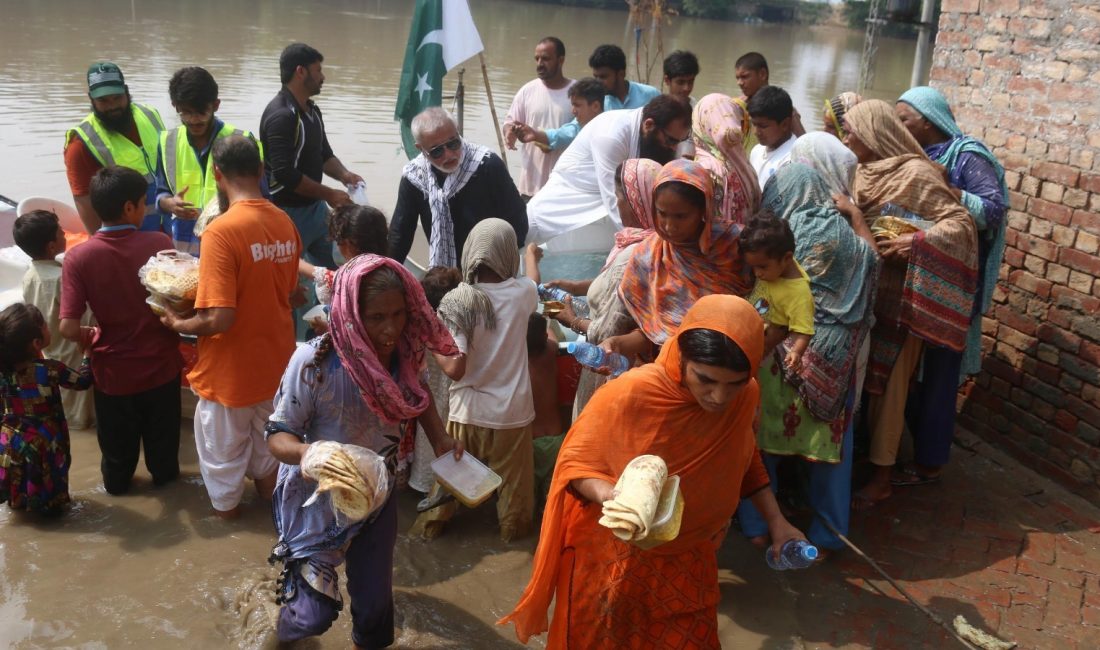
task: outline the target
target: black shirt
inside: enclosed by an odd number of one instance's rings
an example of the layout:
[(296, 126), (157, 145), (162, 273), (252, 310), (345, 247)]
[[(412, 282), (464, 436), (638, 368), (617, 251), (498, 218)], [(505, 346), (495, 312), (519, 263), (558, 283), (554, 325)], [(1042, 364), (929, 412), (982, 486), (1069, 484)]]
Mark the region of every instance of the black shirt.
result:
[(293, 95), (284, 87), (269, 103), (262, 114), (259, 133), (264, 149), (264, 163), (272, 200), (277, 205), (287, 207), (298, 207), (310, 205), (318, 199), (297, 195), (294, 191), (304, 175), (317, 182), (322, 182), (324, 163), (334, 156), (326, 135), (320, 109), (311, 101), (307, 102), (308, 112), (301, 111)]
[[(503, 161), (498, 155), (491, 153), (482, 162), (463, 188), (449, 202), (455, 239), (455, 250), (459, 260), (468, 234), (479, 221), (486, 218), (499, 218), (508, 222), (514, 229), (519, 246), (523, 246), (528, 229), (526, 207)], [(390, 223), (389, 236), (389, 251), (392, 258), (404, 263), (413, 242), (417, 219), (421, 224), (424, 232), (430, 239), (432, 214), (427, 196), (403, 176), (400, 182), (397, 203)], [(442, 185), (446, 175), (432, 167), (437, 184)]]

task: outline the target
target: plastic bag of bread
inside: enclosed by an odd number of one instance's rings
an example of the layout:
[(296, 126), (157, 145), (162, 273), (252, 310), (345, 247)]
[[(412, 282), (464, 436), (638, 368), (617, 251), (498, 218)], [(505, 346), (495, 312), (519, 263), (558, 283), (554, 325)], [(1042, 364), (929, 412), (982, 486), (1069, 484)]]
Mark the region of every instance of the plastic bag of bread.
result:
[(154, 300), (161, 305), (170, 307), (175, 311), (183, 313), (192, 310), (197, 296), (199, 269), (199, 260), (192, 255), (172, 249), (159, 252), (138, 270), (139, 278)]
[(307, 507), (328, 493), (333, 510), (353, 522), (366, 519), (384, 505), (391, 488), (389, 477), (383, 458), (371, 450), (355, 445), (343, 444), (332, 441), (318, 441), (310, 445), (302, 459), (301, 468), (303, 475), (318, 482), (317, 490), (302, 506)]
[(218, 198), (214, 197), (205, 206), (197, 219), (193, 229), (193, 234), (201, 239), (203, 234), (212, 221), (222, 214)]
[(616, 537), (624, 541), (634, 541), (644, 539), (649, 533), (658, 507), (668, 471), (665, 462), (659, 457), (652, 455), (643, 455), (632, 460), (624, 469), (615, 486), (615, 498), (604, 502), (600, 524), (610, 529)]

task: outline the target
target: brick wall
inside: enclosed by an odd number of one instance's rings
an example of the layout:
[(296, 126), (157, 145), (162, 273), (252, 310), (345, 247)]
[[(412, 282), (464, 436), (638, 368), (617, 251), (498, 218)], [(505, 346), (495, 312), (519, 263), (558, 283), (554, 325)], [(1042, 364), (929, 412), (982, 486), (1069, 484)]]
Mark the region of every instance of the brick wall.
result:
[(960, 392), (960, 423), (1044, 474), (1100, 502), (1100, 200), (1100, 3), (1088, 0), (943, 0), (930, 83), (945, 92), (964, 131), (986, 142), (1004, 164), (1010, 197), (1006, 254), (992, 308), (983, 321), (983, 372)]

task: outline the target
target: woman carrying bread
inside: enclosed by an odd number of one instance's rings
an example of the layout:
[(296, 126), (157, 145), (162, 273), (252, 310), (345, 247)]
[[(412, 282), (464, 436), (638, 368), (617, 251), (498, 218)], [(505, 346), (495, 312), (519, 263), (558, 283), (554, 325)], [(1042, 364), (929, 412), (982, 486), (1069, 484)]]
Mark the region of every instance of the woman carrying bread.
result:
[[(960, 201), (960, 193), (948, 184), (943, 167), (931, 161), (896, 115), (893, 106), (880, 100), (866, 100), (851, 108), (845, 116), (845, 143), (860, 161), (852, 187), (852, 200), (868, 219), (875, 219), (889, 203), (932, 223), (928, 228), (882, 241), (878, 249), (883, 259), (875, 302), (869, 366), (864, 388), (871, 395), (869, 414), (872, 433), (870, 459), (876, 469), (871, 480), (855, 497), (854, 508), (865, 509), (891, 495), (891, 477), (904, 424), (910, 382), (926, 346), (942, 347), (961, 354), (966, 345), (978, 281), (978, 243), (975, 222)], [(955, 408), (953, 400), (943, 408)]]
[(420, 284), (397, 261), (374, 255), (359, 255), (343, 266), (335, 275), (330, 332), (296, 349), (285, 371), (266, 432), (269, 449), (281, 463), (273, 499), (273, 515), (279, 539), (270, 561), (281, 560), (284, 564), (277, 601), (282, 603), (277, 626), (279, 640), (285, 642), (323, 633), (337, 617), (342, 605), (336, 568), (346, 560), (347, 589), (350, 596), (354, 647), (386, 647), (394, 641), (392, 583), (393, 553), (397, 532), (397, 515), (393, 492), (368, 520), (355, 522), (335, 513), (328, 493), (304, 506), (318, 485), (303, 474), (301, 464), (313, 442), (326, 441), (358, 445), (384, 458), (390, 486), (407, 470), (416, 421), (424, 428), (438, 456), (451, 450), (460, 457), (462, 447), (446, 434), (420, 373), (426, 350), (448, 355), (458, 354), (453, 339), (428, 304)]
[[(741, 496), (751, 498), (768, 522), (774, 550), (790, 540), (805, 538), (780, 514), (755, 444), (752, 422), (760, 397), (755, 377), (764, 346), (761, 316), (743, 299), (726, 295), (701, 297), (687, 312), (679, 329), (668, 339), (655, 363), (631, 370), (596, 392), (563, 441), (546, 507), (532, 577), (516, 609), (500, 623), (513, 622), (522, 642), (549, 629), (548, 648), (718, 648), (717, 609), (719, 594), (716, 554)], [(666, 462), (668, 476), (679, 475), (684, 505), (679, 537), (647, 551), (623, 541), (599, 523), (603, 502), (615, 498), (614, 485), (628, 463), (642, 455), (656, 455)], [(548, 607), (556, 600), (553, 622), (548, 622)]]

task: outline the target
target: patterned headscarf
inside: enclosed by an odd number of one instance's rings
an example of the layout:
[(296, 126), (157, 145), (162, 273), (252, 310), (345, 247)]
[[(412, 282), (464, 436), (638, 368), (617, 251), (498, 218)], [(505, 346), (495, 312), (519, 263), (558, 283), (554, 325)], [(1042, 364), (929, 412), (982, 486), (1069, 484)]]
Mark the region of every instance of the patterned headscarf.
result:
[(862, 96), (854, 92), (844, 92), (830, 99), (825, 101), (824, 111), (826, 119), (830, 121), (836, 130), (839, 137), (843, 138), (846, 133), (844, 122), (844, 118), (847, 112), (854, 106), (863, 100)]
[(513, 227), (502, 219), (490, 218), (481, 221), (472, 229), (465, 243), (462, 258), (463, 283), (444, 296), (438, 311), (440, 318), (453, 330), (463, 332), (469, 340), (477, 324), (482, 323), (487, 330), (494, 330), (496, 326), (496, 316), (491, 300), (476, 284), (478, 269), (483, 266), (493, 271), (503, 279), (515, 278), (519, 269), (519, 257), (517, 240)]
[[(449, 356), (458, 355), (458, 349), (452, 337), (434, 313), (427, 301), (420, 284), (402, 265), (392, 259), (370, 254), (355, 256), (337, 271), (334, 281), (334, 292), (331, 313), (331, 334), (334, 347), (344, 367), (351, 376), (367, 406), (384, 422), (392, 423), (417, 417), (429, 406), (429, 393), (422, 387), (419, 376), (426, 350)], [(406, 324), (397, 343), (396, 352), (399, 365), (395, 378), (380, 362), (372, 342), (361, 320), (360, 286), (368, 274), (383, 267), (389, 268), (398, 274), (403, 284), (407, 315)]]
[(852, 183), (858, 163), (857, 157), (837, 138), (827, 132), (812, 132), (798, 138), (790, 153), (790, 162), (795, 163), (802, 163), (814, 169), (823, 177), (831, 192), (844, 194), (850, 196)]
[(749, 162), (743, 144), (744, 137), (751, 127), (747, 114), (737, 102), (725, 95), (715, 93), (704, 96), (695, 106), (692, 119), (693, 137), (696, 151), (695, 160), (723, 182), (722, 196), (719, 202), (719, 209), (723, 217), (740, 224), (755, 212), (760, 202), (760, 191), (756, 173)]
[(897, 100), (911, 106), (945, 135), (952, 138), (963, 134), (957, 124), (946, 98), (936, 89), (926, 86), (918, 86), (907, 91)]
[(615, 233), (615, 245), (607, 259), (607, 265), (611, 264), (621, 251), (631, 245), (641, 241), (654, 232), (653, 203), (653, 194), (654, 184), (662, 166), (651, 159), (628, 159), (623, 163), (622, 174), (622, 191), (640, 227), (627, 227)]
[(752, 280), (746, 276), (738, 248), (739, 225), (718, 212), (715, 199), (714, 178), (701, 164), (684, 159), (677, 159), (665, 165), (656, 180), (654, 194), (666, 183), (679, 182), (695, 188), (704, 194), (706, 202), (700, 239), (690, 244), (675, 244), (667, 240), (659, 220), (655, 224), (655, 233), (638, 245), (626, 267), (618, 295), (633, 319), (652, 342), (661, 345), (678, 329), (685, 313), (702, 296), (712, 294), (748, 295), (752, 288)]
[(793, 162), (781, 167), (783, 174), (776, 173), (766, 183), (763, 194), (763, 205), (781, 219), (788, 220), (796, 212), (804, 209), (833, 207), (831, 191), (823, 176), (808, 165)]

